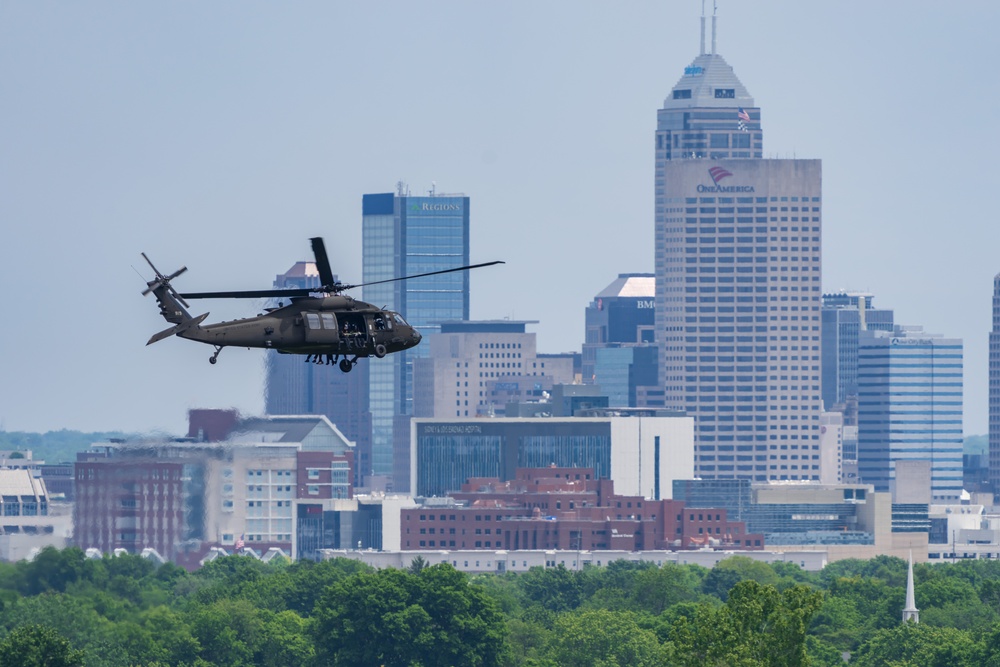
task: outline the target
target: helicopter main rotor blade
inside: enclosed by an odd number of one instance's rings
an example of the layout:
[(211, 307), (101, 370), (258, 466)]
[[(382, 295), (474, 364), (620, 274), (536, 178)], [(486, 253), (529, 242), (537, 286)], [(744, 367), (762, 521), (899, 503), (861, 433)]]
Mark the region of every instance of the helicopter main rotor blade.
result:
[(232, 298), (258, 298), (281, 297), (300, 297), (307, 296), (322, 290), (316, 289), (301, 288), (301, 289), (239, 291), (204, 292), (198, 293), (186, 293), (180, 294), (181, 297), (189, 299)]
[(502, 261), (494, 261), (490, 262), (453, 268), (401, 277), (376, 281), (354, 285), (344, 285), (339, 288), (344, 290), (373, 285), (412, 279), (423, 277), (467, 270), (506, 263)]
[(333, 275), (326, 251), (324, 241), (322, 237), (315, 237), (310, 239), (317, 269), (321, 282), (322, 286), (331, 286), (335, 284), (335, 279)]

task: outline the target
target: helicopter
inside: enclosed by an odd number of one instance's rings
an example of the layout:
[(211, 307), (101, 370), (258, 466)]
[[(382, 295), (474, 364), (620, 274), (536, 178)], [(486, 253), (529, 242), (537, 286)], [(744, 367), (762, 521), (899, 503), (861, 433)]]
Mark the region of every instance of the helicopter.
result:
[[(359, 359), (373, 356), (379, 358), (414, 347), (420, 343), (422, 335), (398, 313), (356, 300), (342, 292), (360, 287), (474, 269), (504, 263), (496, 261), (353, 285), (341, 283), (333, 275), (322, 237), (310, 238), (316, 266), (322, 284), (314, 288), (304, 288), (188, 293), (178, 293), (170, 282), (188, 270), (185, 265), (169, 275), (162, 274), (145, 254), (140, 253), (156, 274), (141, 294), (154, 294), (162, 315), (172, 326), (153, 335), (146, 345), (174, 336), (212, 345), (216, 350), (208, 359), (214, 366), (222, 349), (229, 346), (272, 349), (279, 353), (306, 355), (306, 362), (337, 364), (342, 372), (350, 372)], [(253, 317), (202, 325), (209, 313), (193, 316), (188, 311), (187, 299), (240, 298), (276, 298), (288, 298), (289, 304), (265, 308), (263, 313)]]

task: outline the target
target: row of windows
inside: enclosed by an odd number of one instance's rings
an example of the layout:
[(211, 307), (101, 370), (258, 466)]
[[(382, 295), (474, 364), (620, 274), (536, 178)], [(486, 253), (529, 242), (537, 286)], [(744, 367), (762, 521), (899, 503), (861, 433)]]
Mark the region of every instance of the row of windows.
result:
[[(763, 203), (779, 201), (782, 202), (799, 202), (801, 197), (795, 196), (771, 196), (770, 198), (766, 197), (735, 197), (735, 203)], [(734, 203), (734, 198), (730, 197), (702, 197), (698, 198), (690, 197), (685, 197), (685, 204), (713, 204)], [(820, 202), (820, 197), (806, 197), (802, 196), (800, 202)]]

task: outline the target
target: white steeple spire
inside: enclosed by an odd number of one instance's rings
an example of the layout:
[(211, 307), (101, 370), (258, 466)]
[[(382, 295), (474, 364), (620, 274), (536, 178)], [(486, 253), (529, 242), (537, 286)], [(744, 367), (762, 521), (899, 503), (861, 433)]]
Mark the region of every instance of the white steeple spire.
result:
[(906, 597), (905, 606), (902, 615), (903, 622), (912, 621), (919, 624), (919, 612), (915, 605), (915, 601), (912, 554), (912, 549), (910, 552), (907, 578)]

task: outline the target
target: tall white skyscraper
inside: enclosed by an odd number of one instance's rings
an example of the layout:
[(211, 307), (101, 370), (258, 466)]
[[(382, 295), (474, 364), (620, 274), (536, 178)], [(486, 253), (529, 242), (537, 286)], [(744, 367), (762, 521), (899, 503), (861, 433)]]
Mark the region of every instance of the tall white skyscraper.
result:
[(715, 17), (711, 53), (705, 53), (703, 24), (702, 53), (686, 69), (659, 111), (656, 136), (655, 215), (656, 336), (660, 351), (660, 383), (664, 387), (667, 406), (682, 409), (695, 418), (695, 474), (702, 478), (818, 480), (820, 471), (821, 374), (820, 369), (821, 251), (821, 161), (763, 159), (759, 109), (730, 66), (715, 51)]

